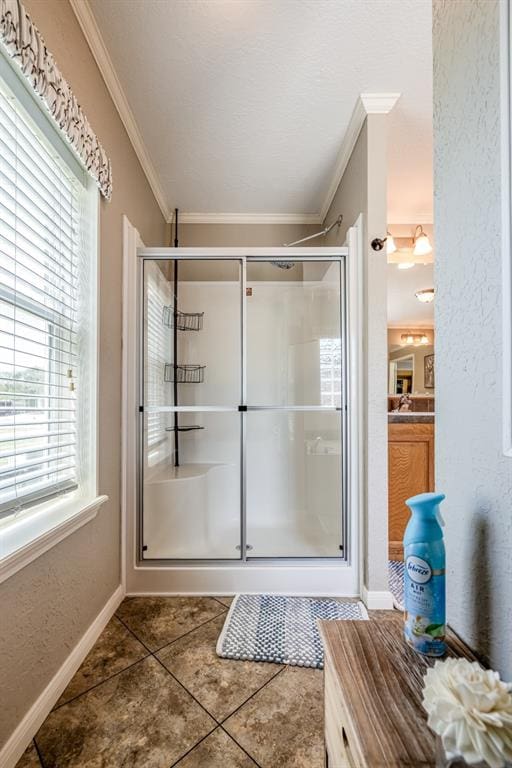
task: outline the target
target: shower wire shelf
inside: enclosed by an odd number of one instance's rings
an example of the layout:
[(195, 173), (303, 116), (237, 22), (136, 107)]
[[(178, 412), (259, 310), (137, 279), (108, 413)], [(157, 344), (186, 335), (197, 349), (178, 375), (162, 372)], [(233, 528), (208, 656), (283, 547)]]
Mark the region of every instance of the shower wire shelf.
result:
[(202, 365), (188, 364), (175, 364), (170, 363), (165, 365), (164, 372), (164, 381), (169, 383), (181, 383), (185, 384), (200, 383), (204, 383), (204, 372), (206, 366)]
[(187, 313), (177, 310), (176, 313), (172, 306), (163, 306), (163, 324), (169, 328), (174, 329), (175, 325), (175, 317), (177, 330), (186, 331), (200, 331), (203, 327), (204, 312), (198, 313)]
[(166, 427), (165, 431), (170, 432), (187, 432), (199, 430), (204, 430), (205, 427), (197, 425), (189, 425), (185, 426), (171, 427)]

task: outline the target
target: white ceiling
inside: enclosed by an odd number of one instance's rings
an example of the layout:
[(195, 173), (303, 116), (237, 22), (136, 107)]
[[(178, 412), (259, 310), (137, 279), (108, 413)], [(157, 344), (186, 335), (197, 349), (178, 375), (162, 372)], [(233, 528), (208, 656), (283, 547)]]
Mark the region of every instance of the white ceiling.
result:
[(168, 207), (190, 212), (301, 214), (319, 213), (325, 199), (346, 129), (360, 93), (401, 92), (401, 97), (390, 119), (389, 184), (389, 221), (432, 220), (432, 172), (431, 0), (89, 0), (90, 6)]
[(417, 264), (411, 269), (401, 270), (394, 264), (388, 264), (387, 271), (388, 326), (397, 327), (426, 327), (430, 328), (434, 327), (434, 306), (435, 300), (429, 304), (421, 303), (415, 296), (415, 291), (433, 287), (434, 283), (433, 264)]

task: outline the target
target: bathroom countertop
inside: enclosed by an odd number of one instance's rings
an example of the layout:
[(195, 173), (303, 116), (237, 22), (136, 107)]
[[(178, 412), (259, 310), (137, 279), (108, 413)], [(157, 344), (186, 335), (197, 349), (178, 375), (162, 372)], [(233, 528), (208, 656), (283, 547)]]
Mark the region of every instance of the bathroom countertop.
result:
[(401, 413), (388, 413), (388, 423), (434, 423), (435, 419), (435, 413), (415, 412), (403, 412)]

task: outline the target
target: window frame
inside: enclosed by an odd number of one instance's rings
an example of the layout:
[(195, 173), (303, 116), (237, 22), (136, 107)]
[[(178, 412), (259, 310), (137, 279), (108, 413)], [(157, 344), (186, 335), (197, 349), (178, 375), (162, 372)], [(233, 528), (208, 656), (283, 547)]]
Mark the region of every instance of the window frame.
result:
[(77, 488), (62, 495), (39, 501), (13, 515), (0, 519), (0, 583), (24, 567), (95, 517), (100, 507), (109, 497), (98, 494), (98, 419), (99, 293), (98, 272), (100, 199), (96, 184), (79, 162), (66, 140), (53, 123), (42, 102), (30, 88), (29, 84), (16, 70), (4, 53), (0, 50), (0, 77), (55, 151), (84, 186), (82, 220), (85, 225), (81, 233), (86, 243), (88, 275), (80, 291), (86, 290), (84, 325), (79, 331), (81, 338), (79, 366), (80, 370), (79, 402), (77, 409), (77, 430), (81, 430), (81, 438), (77, 447), (77, 463), (80, 468), (80, 480)]

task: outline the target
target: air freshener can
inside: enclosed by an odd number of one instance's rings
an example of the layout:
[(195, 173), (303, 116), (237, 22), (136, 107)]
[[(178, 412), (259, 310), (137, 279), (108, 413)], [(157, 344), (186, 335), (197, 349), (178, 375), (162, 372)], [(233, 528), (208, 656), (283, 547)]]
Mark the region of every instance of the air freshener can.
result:
[(443, 656), (446, 650), (445, 638), (446, 626), (445, 591), (445, 550), (439, 505), (445, 498), (444, 494), (434, 493), (426, 493), (410, 498), (406, 502), (411, 511), (411, 516), (404, 535), (404, 581), (405, 637), (407, 641), (417, 652), (430, 656)]

